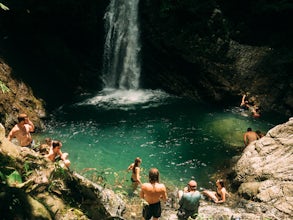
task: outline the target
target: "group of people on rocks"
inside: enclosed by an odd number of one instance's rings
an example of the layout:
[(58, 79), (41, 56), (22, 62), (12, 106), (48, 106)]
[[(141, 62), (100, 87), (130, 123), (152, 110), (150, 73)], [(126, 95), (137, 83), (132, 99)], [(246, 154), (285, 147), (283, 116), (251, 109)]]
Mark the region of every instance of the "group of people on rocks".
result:
[[(159, 170), (156, 168), (151, 168), (149, 171), (149, 182), (143, 183), (141, 182), (140, 173), (140, 165), (142, 162), (141, 158), (137, 157), (128, 167), (128, 170), (132, 172), (131, 181), (135, 190), (139, 185), (141, 186), (140, 193), (140, 198), (144, 199), (145, 201), (142, 211), (142, 215), (145, 220), (149, 220), (151, 219), (155, 220), (161, 217), (162, 210), (161, 205), (161, 201), (166, 202), (167, 200), (167, 192), (166, 188), (164, 184), (160, 183), (159, 178)], [(229, 195), (225, 187), (224, 181), (220, 179), (216, 181), (216, 191), (206, 190), (199, 192), (197, 189), (197, 182), (194, 180), (190, 180), (187, 185), (183, 190), (178, 190), (177, 197), (179, 201), (179, 207), (177, 211), (177, 216), (179, 220), (186, 220), (190, 217), (193, 218), (197, 217), (199, 204), (201, 198), (205, 197), (215, 203), (225, 203), (227, 195)]]
[[(35, 127), (33, 123), (29, 118), (27, 114), (23, 113), (19, 114), (17, 119), (18, 123), (12, 128), (7, 137), (9, 141), (11, 141), (15, 138), (20, 146), (23, 147), (34, 148), (35, 144), (35, 143), (31, 135), (32, 131), (33, 133), (35, 129)], [(70, 165), (70, 161), (68, 158), (68, 153), (62, 153), (61, 149), (62, 145), (61, 141), (56, 140), (52, 140), (49, 138), (46, 139), (46, 144), (48, 149), (44, 152), (48, 153), (44, 156), (47, 158), (51, 161), (54, 162), (59, 159), (61, 159), (68, 168)], [(43, 148), (45, 146), (43, 146), (39, 148)]]
[[(141, 158), (137, 157), (128, 167), (128, 170), (132, 172), (131, 176), (131, 180), (134, 190), (140, 185), (140, 197), (146, 201), (142, 211), (143, 218), (146, 220), (153, 219), (158, 219), (161, 215), (162, 210), (161, 207), (161, 201), (167, 201), (167, 193), (165, 185), (159, 182), (159, 171), (156, 167), (149, 170), (149, 182), (143, 183), (141, 181), (140, 171), (140, 166), (142, 162)], [(199, 202), (202, 197), (206, 197), (216, 203), (224, 203), (228, 194), (225, 187), (223, 180), (220, 179), (216, 181), (216, 191), (204, 190), (200, 193), (197, 189), (197, 182), (194, 180), (190, 180), (187, 185), (183, 190), (179, 190), (177, 195), (179, 202), (179, 206), (177, 214), (179, 220), (185, 220), (191, 217), (196, 217), (198, 210)], [(36, 129), (33, 123), (29, 118), (27, 114), (18, 114), (18, 123), (12, 128), (7, 137), (10, 142), (15, 138), (20, 146), (24, 147), (33, 148), (35, 144), (31, 134)], [(68, 153), (64, 153), (61, 151), (62, 145), (61, 141), (50, 139), (52, 138), (46, 138), (46, 144), (39, 147), (40, 153), (45, 153), (45, 157), (54, 162), (59, 159), (63, 161), (67, 168), (70, 166), (70, 161), (68, 158)], [(243, 137), (245, 146), (249, 145), (252, 142), (259, 139), (263, 136), (260, 131), (254, 131), (250, 128), (248, 128)], [(254, 117), (259, 117), (258, 108), (249, 104), (245, 99), (247, 95), (243, 95), (242, 99), (241, 106), (249, 109)]]

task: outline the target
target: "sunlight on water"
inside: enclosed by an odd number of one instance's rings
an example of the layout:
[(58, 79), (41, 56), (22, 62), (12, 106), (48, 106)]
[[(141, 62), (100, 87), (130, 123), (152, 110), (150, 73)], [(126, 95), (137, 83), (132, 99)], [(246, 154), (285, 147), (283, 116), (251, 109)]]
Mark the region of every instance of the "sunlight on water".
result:
[(265, 133), (275, 125), (263, 120), (245, 116), (241, 110), (234, 108), (224, 110), (208, 109), (189, 100), (180, 99), (159, 91), (151, 91), (147, 90), (131, 91), (117, 90), (115, 91), (104, 91), (92, 98), (76, 104), (61, 107), (52, 115), (52, 119), (46, 122), (47, 128), (40, 138), (48, 137), (61, 140), (63, 144), (63, 151), (70, 153), (71, 168), (94, 180), (103, 179), (111, 187), (119, 187), (126, 188), (131, 185), (130, 174), (126, 170), (129, 164), (138, 156), (142, 158), (142, 181), (147, 181), (148, 169), (156, 166), (161, 172), (161, 179), (169, 186), (183, 187), (189, 179), (197, 179), (199, 186), (207, 187), (214, 173), (222, 170), (235, 154), (244, 148), (242, 137), (248, 126), (256, 130), (260, 130)]

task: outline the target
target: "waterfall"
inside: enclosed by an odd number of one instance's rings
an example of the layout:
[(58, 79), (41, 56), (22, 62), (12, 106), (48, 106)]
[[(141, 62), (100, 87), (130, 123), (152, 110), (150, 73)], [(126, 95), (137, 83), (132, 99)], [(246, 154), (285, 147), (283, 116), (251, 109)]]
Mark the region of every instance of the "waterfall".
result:
[(105, 40), (103, 62), (103, 67), (102, 78), (104, 85), (104, 89), (100, 91), (93, 97), (87, 99), (77, 104), (80, 105), (92, 105), (96, 106), (100, 109), (114, 109), (127, 110), (139, 108), (147, 108), (156, 107), (166, 102), (164, 101), (171, 96), (160, 90), (141, 89), (139, 83), (141, 69), (139, 57), (140, 51), (138, 16), (138, 10), (139, 0), (111, 0), (104, 17), (105, 21)]
[(104, 18), (105, 18), (105, 24), (106, 36), (104, 48), (102, 80), (106, 89), (139, 89), (140, 67), (139, 57), (140, 47), (139, 37), (138, 16), (138, 6), (139, 0), (111, 0)]

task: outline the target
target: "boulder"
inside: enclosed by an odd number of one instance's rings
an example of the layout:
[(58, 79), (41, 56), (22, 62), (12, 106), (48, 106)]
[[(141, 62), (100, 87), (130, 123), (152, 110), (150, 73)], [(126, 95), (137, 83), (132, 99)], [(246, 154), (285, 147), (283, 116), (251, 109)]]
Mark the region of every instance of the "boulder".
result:
[(239, 195), (246, 199), (254, 201), (266, 208), (263, 212), (263, 215), (274, 216), (279, 219), (289, 219), (293, 217), (292, 213), (293, 207), (293, 127), (293, 118), (290, 118), (288, 122), (277, 126), (268, 131), (266, 135), (257, 141), (247, 146), (238, 162), (236, 164), (234, 168), (236, 175), (234, 179), (234, 184), (239, 186), (238, 191)]

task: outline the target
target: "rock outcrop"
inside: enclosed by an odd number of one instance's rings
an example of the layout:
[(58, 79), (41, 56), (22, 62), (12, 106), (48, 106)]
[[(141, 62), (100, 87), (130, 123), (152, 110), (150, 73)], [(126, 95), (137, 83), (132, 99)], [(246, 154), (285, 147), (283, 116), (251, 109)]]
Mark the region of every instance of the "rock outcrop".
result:
[(44, 101), (35, 97), (32, 90), (26, 83), (19, 79), (13, 78), (13, 71), (11, 67), (5, 62), (0, 58), (0, 119), (0, 123), (2, 123), (6, 129), (6, 134), (17, 122), (17, 117), (19, 113), (25, 113), (28, 115), (35, 125), (36, 129), (40, 129), (40, 130), (44, 128), (41, 118), (44, 118), (46, 115), (45, 105)]
[(259, 212), (264, 216), (270, 219), (292, 219), (293, 215), (293, 118), (290, 118), (289, 122), (279, 125), (268, 131), (266, 135), (259, 140), (252, 143), (245, 149), (243, 154), (237, 163), (234, 169), (236, 173), (236, 177), (234, 179), (234, 184), (239, 187), (238, 192), (241, 197), (252, 202), (248, 203), (254, 207), (259, 206), (257, 210)]
[[(253, 142), (245, 148), (243, 153), (234, 166), (230, 175), (234, 177), (231, 180), (231, 191), (226, 203), (222, 204), (215, 204), (204, 199), (200, 203), (198, 220), (204, 219), (223, 220), (237, 219), (246, 220), (261, 220), (265, 219), (276, 220), (289, 220), (293, 219), (293, 118), (290, 118), (288, 122), (277, 126), (268, 131), (266, 135), (260, 139)], [(176, 220), (176, 214), (173, 209), (166, 207), (163, 220)]]

